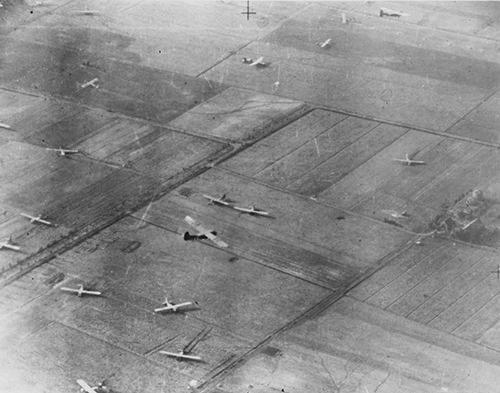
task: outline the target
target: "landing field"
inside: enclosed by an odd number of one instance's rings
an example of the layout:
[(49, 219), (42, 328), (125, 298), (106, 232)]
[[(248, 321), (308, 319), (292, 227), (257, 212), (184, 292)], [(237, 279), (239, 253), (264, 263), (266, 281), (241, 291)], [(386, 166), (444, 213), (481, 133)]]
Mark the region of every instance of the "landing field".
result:
[[(314, 3), (304, 12), (292, 17), (271, 33), (241, 50), (242, 56), (252, 58), (263, 56), (270, 63), (268, 67), (250, 71), (241, 65), (241, 61), (236, 57), (232, 57), (217, 65), (203, 75), (213, 80), (270, 93), (275, 87), (274, 83), (280, 81), (276, 93), (286, 97), (297, 97), (306, 102), (345, 110), (396, 122), (440, 131), (444, 131), (500, 87), (499, 70), (499, 58), (491, 52), (497, 42), (477, 37), (467, 37), (451, 46), (452, 34), (442, 32), (438, 40), (432, 32), (410, 24), (403, 29), (394, 20), (378, 17), (378, 11), (370, 15), (352, 14), (348, 23), (342, 24), (341, 11), (322, 4)], [(329, 38), (333, 41), (329, 47), (321, 48), (317, 45)]]
[(395, 258), (391, 262), (353, 290), (350, 294), (357, 299), (417, 322), (452, 334), (465, 339), (484, 344), (491, 348), (500, 349), (498, 341), (493, 334), (498, 328), (498, 320), (496, 316), (500, 287), (495, 272), (497, 261), (496, 253), (488, 250), (483, 250), (460, 244), (447, 243), (443, 245), (436, 241), (428, 241), (425, 248), (416, 246), (404, 254)]
[[(2, 293), (4, 299), (16, 299), (15, 303), (5, 302), (3, 309), (9, 317), (4, 323), (9, 326), (20, 320), (30, 320), (24, 330), (36, 329), (31, 338), (51, 341), (59, 334), (67, 334), (74, 346), (71, 350), (84, 355), (82, 348), (86, 345), (93, 347), (95, 342), (106, 343), (107, 350), (118, 356), (124, 351), (139, 357), (153, 366), (157, 364), (171, 371), (172, 375), (185, 374), (195, 379), (199, 379), (249, 350), (261, 340), (329, 295), (329, 291), (273, 269), (266, 268), (243, 257), (234, 258), (234, 254), (209, 247), (201, 243), (186, 243), (181, 236), (129, 217), (17, 281), (19, 285), (6, 287)], [(177, 351), (202, 329), (209, 326), (214, 327), (207, 340), (200, 343), (196, 351), (207, 360), (200, 365), (178, 362), (158, 353), (159, 349)], [(191, 310), (174, 314), (155, 314), (152, 309), (159, 307), (166, 294), (172, 300), (197, 302)], [(80, 298), (60, 291), (60, 286), (75, 287), (80, 283), (103, 292), (103, 298)], [(34, 353), (27, 367), (34, 367), (42, 353), (48, 363), (62, 361), (58, 348), (46, 347), (38, 354)], [(112, 368), (108, 370), (84, 367), (88, 378), (94, 380), (105, 378), (116, 387)], [(10, 361), (23, 356), (26, 346), (6, 346)], [(78, 354), (72, 359), (73, 366), (64, 369), (61, 378), (69, 381), (76, 372)], [(137, 376), (141, 373), (140, 362), (129, 360), (129, 365), (136, 364), (130, 371)], [(168, 376), (168, 386), (173, 389), (174, 382)], [(20, 286), (23, 281), (31, 284), (31, 288)], [(99, 359), (99, 352), (91, 351)]]
[[(490, 225), (491, 217), (497, 209), (500, 196), (497, 184), (500, 163), (498, 149), (471, 142), (461, 141), (448, 137), (440, 136), (323, 110), (315, 110), (222, 164), (224, 168), (269, 184), (311, 197), (323, 203), (355, 212), (383, 221), (391, 220), (394, 225), (422, 233), (431, 232), (431, 221), (444, 210), (443, 206), (451, 207), (465, 195), (475, 189), (482, 190), (487, 206), (476, 226), (483, 222), (489, 229), (494, 228), (496, 224)], [(424, 165), (408, 166), (393, 159), (404, 159), (407, 154), (413, 159), (424, 161)], [(494, 239), (478, 241), (488, 244), (498, 244), (497, 236), (493, 234)], [(406, 217), (393, 218), (391, 212), (407, 212)]]
[[(98, 109), (91, 109), (62, 101), (35, 97), (26, 94), (3, 91), (2, 96), (7, 108), (17, 108), (13, 114), (5, 115), (1, 120), (11, 127), (2, 129), (7, 138), (0, 146), (2, 161), (0, 172), (2, 176), (1, 197), (2, 216), (0, 230), (2, 241), (10, 238), (13, 243), (21, 248), (21, 252), (2, 250), (0, 268), (6, 278), (14, 277), (25, 269), (47, 256), (48, 246), (64, 247), (81, 236), (112, 221), (129, 210), (137, 208), (183, 178), (187, 178), (211, 161), (229, 151), (231, 147), (219, 142), (191, 136), (130, 119), (124, 119), (109, 112)], [(20, 213), (40, 216), (54, 224), (51, 228), (38, 223), (32, 224), (28, 219), (21, 217)], [(48, 148), (77, 148), (78, 154), (62, 156)]]
[[(110, 392), (288, 393), (320, 392), (351, 393), (490, 393), (499, 389), (500, 286), (498, 260), (500, 243), (499, 72), (498, 38), (500, 9), (496, 2), (350, 2), (250, 1), (246, 1), (76, 0), (0, 0), (0, 242), (22, 250), (0, 249), (0, 376), (1, 392), (77, 392), (79, 378), (94, 386), (105, 380)], [(204, 329), (210, 332), (191, 350), (202, 362), (179, 361), (159, 351), (179, 352)], [(184, 219), (191, 216), (229, 246), (202, 238)], [(154, 313), (166, 298), (175, 303), (190, 301), (193, 307), (174, 313)], [(80, 286), (102, 292), (101, 297), (80, 296), (60, 290)], [(30, 221), (21, 212), (54, 222), (54, 227)], [(222, 199), (241, 210), (211, 203), (205, 195)], [(63, 156), (46, 148), (76, 149), (79, 153)], [(240, 211), (253, 208), (269, 212), (268, 218)], [(407, 157), (425, 164), (409, 165), (394, 160)], [(249, 65), (262, 56), (264, 65)]]
[[(164, 198), (134, 216), (174, 232), (192, 230), (183, 220), (186, 215), (192, 215), (196, 219), (217, 231), (223, 241), (229, 244), (231, 251), (314, 282), (321, 283), (332, 289), (345, 288), (362, 273), (375, 266), (382, 258), (403, 246), (411, 235), (395, 230), (389, 225), (366, 219), (332, 208), (256, 183), (223, 170), (213, 169), (185, 184), (170, 196)], [(236, 205), (245, 206), (251, 205), (269, 212), (272, 217), (260, 217), (243, 214), (233, 209), (209, 204), (204, 194), (219, 196), (225, 193)]]
[[(245, 392), (250, 389), (257, 392), (346, 391), (413, 392), (417, 391), (428, 393), (439, 391), (463, 392), (467, 391), (488, 392), (498, 373), (498, 352), (482, 348), (459, 339), (451, 340), (430, 329), (422, 329), (412, 323), (345, 297), (319, 317), (304, 324), (278, 339), (270, 342), (247, 363), (229, 377), (217, 384), (212, 392)], [(428, 337), (440, 338), (439, 342), (429, 342)]]

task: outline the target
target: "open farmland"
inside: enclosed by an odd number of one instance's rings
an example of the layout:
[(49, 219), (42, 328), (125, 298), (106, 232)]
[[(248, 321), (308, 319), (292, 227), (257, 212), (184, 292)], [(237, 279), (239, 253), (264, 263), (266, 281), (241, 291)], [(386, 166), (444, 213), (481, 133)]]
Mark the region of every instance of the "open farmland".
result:
[[(490, 393), (499, 387), (500, 317), (499, 249), (500, 245), (499, 74), (499, 5), (491, 2), (352, 2), (250, 1), (247, 15), (245, 1), (73, 0), (2, 0), (0, 10), (0, 327), (0, 378), (3, 392), (76, 392), (80, 378), (92, 386), (104, 381), (108, 392), (291, 393), (315, 392), (342, 393)], [(174, 311), (154, 312), (168, 298), (170, 303), (192, 302)], [(61, 288), (78, 289), (80, 285), (101, 295), (80, 297)], [(178, 360), (161, 351), (199, 357), (200, 361)], [(405, 166), (404, 157), (421, 163)], [(64, 155), (56, 149), (74, 149)], [(188, 222), (191, 216), (201, 227)]]

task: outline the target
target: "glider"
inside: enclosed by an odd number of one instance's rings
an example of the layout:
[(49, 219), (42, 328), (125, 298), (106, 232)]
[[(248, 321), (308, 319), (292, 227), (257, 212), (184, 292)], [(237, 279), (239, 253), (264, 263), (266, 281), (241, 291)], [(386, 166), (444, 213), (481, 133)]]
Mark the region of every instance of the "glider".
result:
[(217, 238), (215, 234), (210, 230), (207, 229), (197, 222), (196, 220), (189, 216), (186, 216), (183, 220), (199, 232), (200, 235), (204, 235), (208, 239), (215, 243), (218, 246), (222, 248), (227, 248), (228, 244), (224, 242)]
[(269, 216), (269, 212), (258, 209), (257, 209), (253, 206), (247, 207), (249, 208), (234, 206), (233, 208), (243, 213), (246, 213), (252, 215)]
[(425, 161), (421, 161), (415, 160), (410, 159), (408, 154), (406, 154), (404, 159), (396, 158), (392, 160), (396, 161), (401, 162), (408, 166), (415, 165), (425, 165), (426, 163)]
[(203, 197), (209, 200), (209, 203), (213, 204), (217, 204), (225, 206), (231, 206), (231, 204), (227, 201), (226, 196), (226, 194), (223, 194), (220, 198), (209, 196), (211, 195), (202, 194)]
[(327, 48), (331, 46), (331, 38), (326, 39), (324, 42), (318, 43), (318, 44), (320, 48)]
[(34, 223), (37, 222), (46, 225), (51, 226), (54, 225), (50, 222), (46, 220), (41, 219), (41, 216), (35, 217), (24, 213), (20, 213), (20, 215), (30, 220), (30, 223)]
[(67, 292), (76, 293), (80, 298), (82, 295), (99, 296), (101, 295), (101, 292), (97, 291), (93, 291), (87, 290), (84, 289), (83, 285), (79, 285), (79, 288), (77, 289), (65, 287), (63, 287), (59, 288), (63, 291)]
[(0, 244), (0, 249), (6, 248), (14, 251), (20, 251), (20, 247), (13, 244), (11, 238), (8, 239), (8, 240), (1, 243)]
[(80, 85), (80, 88), (83, 89), (87, 87), (93, 87), (97, 89), (100, 86), (98, 85), (99, 79), (97, 78), (95, 78), (91, 80)]
[(181, 360), (202, 361), (202, 359), (200, 356), (190, 355), (191, 352), (194, 348), (211, 330), (211, 328), (205, 328), (186, 345), (181, 351), (177, 352), (163, 351), (162, 349), (159, 353)]
[(382, 212), (391, 216), (394, 218), (408, 218), (409, 216), (406, 210), (400, 213), (394, 210), (382, 210)]
[(261, 56), (256, 60), (249, 64), (249, 66), (264, 67), (265, 67), (270, 63), (267, 63), (263, 61), (263, 57)]
[(167, 296), (162, 304), (164, 307), (157, 308), (153, 311), (156, 312), (170, 311), (175, 312), (180, 308), (189, 306), (193, 304), (192, 302), (185, 302), (177, 304), (169, 302)]
[(45, 149), (55, 151), (61, 156), (67, 156), (67, 155), (79, 153), (79, 150), (73, 149), (64, 149), (60, 147), (58, 148), (47, 148)]

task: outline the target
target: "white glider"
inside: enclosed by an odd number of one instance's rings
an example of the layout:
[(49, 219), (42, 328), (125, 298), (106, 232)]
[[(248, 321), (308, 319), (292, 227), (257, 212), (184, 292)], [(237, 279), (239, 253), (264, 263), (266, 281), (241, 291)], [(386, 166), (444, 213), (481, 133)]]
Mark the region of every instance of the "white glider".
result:
[(405, 211), (404, 211), (400, 213), (394, 210), (382, 210), (382, 212), (391, 216), (394, 218), (408, 218), (409, 216), (407, 212)]
[(234, 206), (233, 208), (243, 213), (246, 213), (252, 215), (269, 216), (269, 212), (257, 209), (256, 210), (254, 206), (247, 207), (249, 208)]
[(94, 388), (89, 385), (82, 379), (78, 379), (77, 382), (81, 387), (81, 391), (89, 393), (97, 393), (97, 391), (95, 387)]
[(423, 165), (427, 163), (425, 161), (421, 161), (415, 160), (410, 159), (408, 154), (406, 154), (404, 159), (396, 158), (392, 160), (395, 161), (401, 162), (407, 165), (407, 166), (416, 165)]
[(181, 351), (177, 352), (163, 351), (162, 349), (159, 353), (182, 360), (202, 361), (202, 358), (200, 356), (190, 355), (191, 352), (194, 348), (211, 330), (211, 328), (205, 328), (186, 345)]
[(162, 350), (158, 352), (160, 353), (171, 357), (174, 357), (178, 359), (190, 360), (195, 361), (200, 361), (203, 359), (202, 358), (198, 356), (185, 354), (183, 351), (177, 352), (171, 352)]
[(165, 307), (162, 307), (154, 309), (155, 314), (157, 312), (170, 311), (175, 312), (180, 308), (189, 306), (193, 304), (192, 302), (185, 302), (177, 304), (169, 302), (167, 296), (162, 304)]
[(265, 67), (269, 64), (263, 61), (263, 57), (262, 56), (253, 62), (248, 65), (250, 66)]
[(226, 194), (223, 194), (220, 198), (209, 196), (211, 195), (202, 194), (203, 197), (209, 200), (209, 203), (213, 204), (217, 204), (227, 206), (231, 206), (231, 205), (226, 199)]
[(228, 244), (224, 242), (219, 239), (209, 230), (204, 227), (196, 221), (196, 220), (189, 216), (186, 216), (183, 220), (199, 232), (199, 234), (206, 236), (207, 238), (213, 242), (218, 246), (222, 248), (227, 248)]
[(98, 81), (99, 83), (99, 79), (97, 78), (95, 78), (91, 80), (80, 85), (80, 88), (83, 89), (87, 87), (93, 87), (97, 89), (99, 88)]
[(0, 249), (6, 248), (14, 251), (20, 251), (20, 247), (13, 244), (11, 238), (8, 239), (8, 240), (1, 243), (0, 244)]
[(318, 44), (320, 48), (326, 48), (331, 46), (331, 38), (326, 39), (324, 42), (318, 43)]
[(79, 153), (79, 150), (73, 149), (64, 149), (60, 147), (58, 148), (46, 148), (47, 150), (56, 151), (61, 156), (65, 156), (67, 155)]
[(65, 287), (63, 287), (59, 288), (63, 291), (68, 292), (75, 293), (80, 297), (83, 295), (100, 296), (101, 294), (101, 292), (97, 291), (85, 290), (83, 286), (84, 285), (79, 285), (79, 288), (77, 289)]
[(81, 389), (79, 389), (83, 392), (90, 393), (98, 393), (103, 391), (108, 391), (104, 384), (104, 382), (99, 383), (98, 386), (92, 387), (86, 383), (83, 379), (78, 379), (77, 382), (80, 385)]
[(41, 219), (41, 216), (35, 217), (24, 213), (20, 213), (20, 215), (30, 220), (30, 223), (38, 222), (45, 225), (51, 226), (54, 225), (50, 222), (46, 220)]
[(11, 129), (11, 126), (4, 123), (0, 123), (0, 128)]

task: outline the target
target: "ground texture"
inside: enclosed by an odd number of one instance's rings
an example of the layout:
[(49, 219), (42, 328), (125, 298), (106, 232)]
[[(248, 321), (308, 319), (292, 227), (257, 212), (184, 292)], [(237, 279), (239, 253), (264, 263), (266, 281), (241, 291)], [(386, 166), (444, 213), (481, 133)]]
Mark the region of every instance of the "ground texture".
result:
[[(0, 249), (0, 379), (3, 392), (77, 392), (79, 378), (94, 386), (104, 380), (111, 392), (304, 393), (495, 392), (500, 384), (500, 284), (497, 273), (500, 242), (500, 54), (500, 4), (493, 2), (252, 2), (248, 21), (245, 1), (77, 0), (3, 1), (0, 12), (0, 240), (21, 249)], [(177, 361), (160, 352), (180, 350), (206, 328), (210, 331), (192, 350), (203, 362)], [(187, 215), (195, 219), (229, 246), (224, 249), (207, 239), (185, 240), (196, 231), (184, 221)], [(209, 201), (205, 196), (226, 197), (232, 205), (267, 210), (269, 217), (251, 215)], [(175, 302), (192, 301), (194, 306), (177, 313), (154, 313), (167, 295)], [(59, 289), (81, 285), (104, 293), (102, 297), (77, 297)], [(248, 66), (241, 59), (264, 57), (265, 67)], [(406, 166), (394, 160), (407, 156), (426, 164)], [(31, 222), (19, 213), (43, 217), (54, 225)], [(77, 149), (79, 153), (62, 157), (50, 148)], [(380, 16), (380, 8), (403, 12), (400, 16)], [(98, 77), (98, 88), (81, 86)]]

